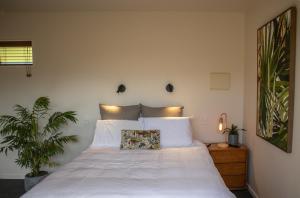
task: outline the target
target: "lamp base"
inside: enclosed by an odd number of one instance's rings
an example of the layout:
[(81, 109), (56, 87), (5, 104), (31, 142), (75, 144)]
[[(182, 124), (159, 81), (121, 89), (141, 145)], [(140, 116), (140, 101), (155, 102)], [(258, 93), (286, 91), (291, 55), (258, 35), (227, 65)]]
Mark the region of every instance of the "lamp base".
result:
[(217, 146), (221, 148), (226, 148), (230, 146), (226, 143), (218, 143)]

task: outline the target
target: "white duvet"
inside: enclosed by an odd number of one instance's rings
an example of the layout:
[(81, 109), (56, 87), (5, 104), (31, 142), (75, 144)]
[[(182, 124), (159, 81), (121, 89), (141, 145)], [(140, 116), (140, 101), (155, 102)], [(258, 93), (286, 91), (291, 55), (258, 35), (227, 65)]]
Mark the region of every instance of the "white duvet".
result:
[(115, 148), (91, 148), (87, 150), (70, 163), (65, 165), (50, 175), (23, 196), (23, 198), (45, 198), (49, 197), (54, 198), (58, 197), (71, 198), (97, 197), (110, 198), (126, 198), (124, 197), (141, 198), (155, 197), (162, 198), (175, 198), (179, 197), (188, 198), (200, 197), (207, 198), (228, 198), (235, 197), (227, 188), (216, 169), (205, 145), (201, 143), (196, 143), (198, 144), (190, 147), (176, 148), (164, 148), (160, 150), (144, 150), (126, 151)]

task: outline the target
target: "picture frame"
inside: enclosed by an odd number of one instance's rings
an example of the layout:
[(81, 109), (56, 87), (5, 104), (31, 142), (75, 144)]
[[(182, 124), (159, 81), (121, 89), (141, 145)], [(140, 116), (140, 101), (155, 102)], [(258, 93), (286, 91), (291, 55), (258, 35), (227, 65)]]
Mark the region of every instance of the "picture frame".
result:
[(284, 151), (288, 153), (292, 153), (293, 122), (294, 106), (295, 69), (296, 47), (296, 22), (297, 12), (296, 7), (291, 7), (262, 26), (257, 31), (257, 111), (256, 134), (260, 137)]

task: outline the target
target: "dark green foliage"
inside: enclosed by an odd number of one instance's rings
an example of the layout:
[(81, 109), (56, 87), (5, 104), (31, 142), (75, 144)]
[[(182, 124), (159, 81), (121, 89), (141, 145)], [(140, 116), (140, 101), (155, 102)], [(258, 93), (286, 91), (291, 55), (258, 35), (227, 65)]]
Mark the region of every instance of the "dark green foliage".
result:
[[(45, 165), (51, 167), (58, 164), (52, 161), (51, 162), (51, 157), (64, 152), (64, 144), (72, 142), (77, 142), (78, 140), (77, 136), (73, 135), (67, 136), (63, 136), (63, 133), (58, 130), (62, 127), (66, 125), (70, 122), (77, 123), (76, 114), (74, 111), (60, 112), (55, 112), (49, 117), (49, 109), (50, 100), (46, 97), (40, 97), (35, 102), (31, 110), (20, 105), (16, 105), (14, 109), (16, 113), (16, 116), (4, 115), (0, 116), (0, 134), (3, 138), (1, 142), (0, 152), (4, 152), (7, 156), (7, 152), (16, 150), (18, 155), (16, 162), (20, 167), (28, 168), (31, 169), (30, 176), (38, 176), (40, 172), (40, 168)], [(47, 124), (41, 127), (41, 122), (46, 119), (47, 116), (49, 118)]]
[(288, 134), (288, 123), (289, 101), (289, 92), (290, 54), (291, 20), (291, 9), (289, 11), (273, 20), (258, 31), (258, 129), (257, 134), (272, 143), (285, 150), (287, 149)]
[(232, 124), (231, 128), (225, 128), (223, 132), (224, 133), (232, 134), (237, 135), (239, 131), (247, 131), (244, 129), (239, 129), (237, 125)]

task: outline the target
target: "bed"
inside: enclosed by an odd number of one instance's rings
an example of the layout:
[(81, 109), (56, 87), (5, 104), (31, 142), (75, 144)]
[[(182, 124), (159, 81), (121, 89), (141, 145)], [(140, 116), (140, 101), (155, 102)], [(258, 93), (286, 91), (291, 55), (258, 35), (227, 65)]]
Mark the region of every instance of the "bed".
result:
[(228, 189), (225, 185), (213, 163), (211, 158), (205, 145), (199, 142), (195, 142), (193, 146), (181, 148), (165, 148), (154, 151), (143, 150), (129, 151), (124, 151), (114, 148), (91, 148), (85, 151), (70, 163), (65, 165), (49, 176), (23, 196), (23, 198), (60, 197), (68, 198), (99, 197), (107, 198), (124, 197), (137, 197), (141, 198), (154, 197), (167, 197), (174, 198), (178, 197), (229, 198), (235, 197)]
[[(146, 198), (150, 197), (165, 198), (175, 198), (179, 197), (190, 198), (231, 198), (235, 197), (225, 185), (210, 156), (206, 145), (198, 141), (193, 141), (190, 126), (189, 118), (147, 118), (137, 121), (97, 121), (94, 138), (91, 146), (71, 162), (61, 167), (25, 194), (22, 198), (55, 198), (59, 197), (70, 198), (91, 198), (95, 197), (112, 198)], [(124, 150), (120, 149), (120, 132), (123, 128), (136, 130), (143, 129), (153, 129), (155, 128), (160, 130), (160, 142), (161, 148), (157, 150)]]

